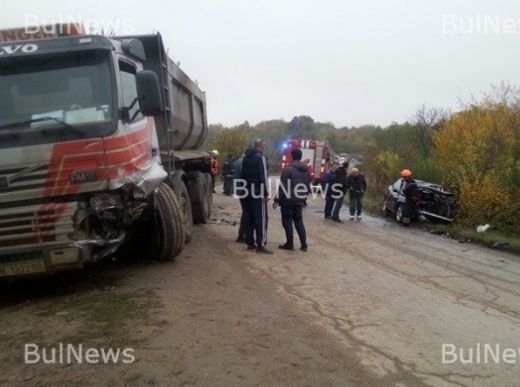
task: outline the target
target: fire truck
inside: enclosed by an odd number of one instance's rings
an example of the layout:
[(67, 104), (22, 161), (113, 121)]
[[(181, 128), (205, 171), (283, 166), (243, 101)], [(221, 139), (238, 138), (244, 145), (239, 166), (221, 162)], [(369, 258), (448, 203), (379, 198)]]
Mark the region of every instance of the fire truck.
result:
[(160, 34), (127, 36), (86, 35), (80, 25), (50, 25), (34, 33), (18, 29), (0, 31), (0, 277), (47, 273), (79, 267), (107, 256), (121, 248), (137, 255), (163, 261), (172, 260), (192, 237), (194, 223), (204, 223), (209, 216), (212, 196), (208, 153), (199, 149), (207, 133), (205, 93), (168, 56)]
[(282, 169), (287, 165), (291, 164), (293, 160), (291, 155), (291, 151), (296, 148), (300, 148), (302, 151), (302, 161), (309, 160), (309, 172), (311, 176), (311, 184), (317, 185), (322, 183), (330, 160), (329, 150), (327, 144), (323, 141), (299, 139), (291, 139), (282, 144), (282, 161), (281, 165)]

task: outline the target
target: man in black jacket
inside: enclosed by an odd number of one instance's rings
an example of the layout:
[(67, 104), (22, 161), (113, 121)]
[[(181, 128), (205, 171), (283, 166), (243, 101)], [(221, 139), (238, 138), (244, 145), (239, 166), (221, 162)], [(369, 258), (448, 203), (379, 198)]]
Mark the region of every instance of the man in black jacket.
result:
[(310, 191), (308, 168), (307, 164), (301, 161), (302, 155), (301, 149), (295, 147), (291, 152), (293, 163), (285, 167), (282, 171), (279, 188), (274, 202), (280, 203), (282, 224), (284, 228), (287, 242), (283, 245), (279, 245), (279, 249), (294, 250), (293, 233), (293, 222), (301, 244), (300, 251), (307, 251), (308, 248), (306, 238), (306, 232), (303, 220), (302, 208)]
[(337, 169), (335, 173), (333, 189), (334, 193), (333, 193), (335, 201), (332, 216), (332, 220), (341, 223), (342, 221), (339, 216), (340, 214), (340, 210), (343, 204), (345, 194), (348, 189), (347, 174), (347, 170), (349, 166), (349, 161), (344, 161)]
[(222, 176), (224, 181), (223, 186), (223, 193), (227, 196), (231, 196), (233, 193), (233, 175), (234, 163), (235, 161), (230, 153), (228, 155), (223, 164), (222, 169)]
[(367, 188), (367, 184), (364, 175), (359, 172), (358, 168), (352, 168), (347, 178), (347, 182), (349, 189), (349, 194), (350, 204), (349, 208), (351, 220), (361, 220), (362, 208), (363, 210), (362, 199), (364, 194)]
[(263, 141), (259, 139), (254, 142), (253, 147), (247, 150), (242, 163), (242, 168), (241, 177), (245, 185), (245, 195), (243, 195), (245, 210), (245, 227), (246, 241), (249, 250), (255, 249), (259, 253), (273, 254), (265, 246), (267, 242), (267, 202), (270, 196), (267, 166), (267, 158), (263, 155), (264, 147)]

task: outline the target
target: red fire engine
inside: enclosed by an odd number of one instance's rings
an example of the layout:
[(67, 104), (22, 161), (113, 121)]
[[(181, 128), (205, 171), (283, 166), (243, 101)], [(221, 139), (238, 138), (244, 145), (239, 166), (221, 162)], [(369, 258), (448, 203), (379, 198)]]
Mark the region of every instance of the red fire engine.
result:
[(302, 150), (302, 161), (309, 160), (309, 172), (311, 176), (311, 184), (320, 184), (323, 180), (330, 158), (328, 147), (324, 141), (297, 139), (292, 139), (286, 141), (282, 146), (282, 164), (281, 162), (282, 169), (287, 165), (291, 164), (293, 160), (291, 154), (292, 149), (299, 148)]

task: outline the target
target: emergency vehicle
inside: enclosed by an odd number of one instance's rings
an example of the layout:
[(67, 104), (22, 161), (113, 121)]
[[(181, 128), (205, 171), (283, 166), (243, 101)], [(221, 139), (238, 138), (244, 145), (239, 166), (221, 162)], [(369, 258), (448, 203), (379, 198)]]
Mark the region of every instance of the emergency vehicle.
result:
[(298, 139), (291, 139), (282, 144), (282, 161), (281, 165), (282, 169), (287, 165), (291, 164), (293, 160), (291, 154), (292, 149), (299, 148), (302, 150), (302, 161), (309, 160), (309, 172), (311, 176), (311, 184), (320, 184), (323, 180), (325, 174), (330, 160), (330, 156), (328, 147), (325, 141)]

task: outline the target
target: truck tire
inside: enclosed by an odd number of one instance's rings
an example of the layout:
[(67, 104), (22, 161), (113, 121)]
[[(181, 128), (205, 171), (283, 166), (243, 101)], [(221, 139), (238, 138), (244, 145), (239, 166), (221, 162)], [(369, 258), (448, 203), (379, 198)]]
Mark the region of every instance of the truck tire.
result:
[(184, 229), (183, 214), (182, 208), (173, 190), (166, 183), (161, 183), (155, 195), (154, 214), (155, 235), (154, 242), (155, 246), (152, 247), (155, 253), (155, 259), (159, 261), (169, 261), (174, 259), (182, 250), (184, 246), (186, 234)]
[(193, 218), (192, 207), (189, 192), (184, 181), (180, 181), (178, 189), (178, 193), (177, 196), (180, 202), (181, 210), (182, 208), (184, 230), (185, 232), (185, 243), (189, 243), (191, 241), (193, 234), (193, 225), (194, 223)]
[(198, 172), (195, 176), (191, 198), (192, 198), (192, 204), (193, 220), (195, 224), (205, 223), (211, 214), (212, 196), (212, 188), (211, 177), (209, 173)]

